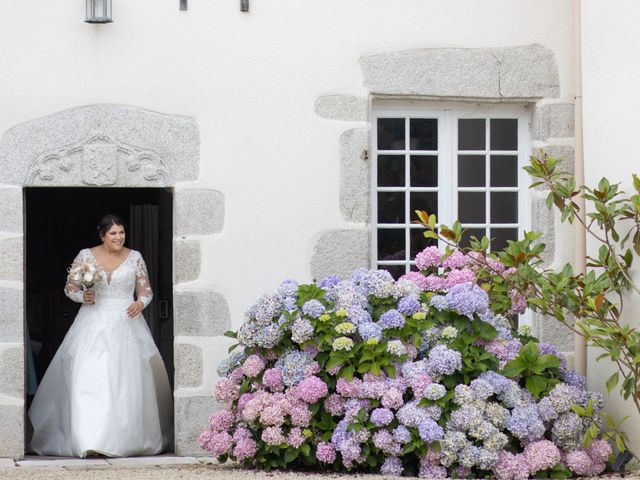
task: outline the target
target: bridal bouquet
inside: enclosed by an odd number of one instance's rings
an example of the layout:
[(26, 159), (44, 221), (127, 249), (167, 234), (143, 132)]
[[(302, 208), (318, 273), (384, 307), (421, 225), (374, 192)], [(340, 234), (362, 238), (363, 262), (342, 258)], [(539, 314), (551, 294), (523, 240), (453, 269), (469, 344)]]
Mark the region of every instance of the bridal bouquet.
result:
[(89, 262), (84, 262), (69, 268), (69, 273), (73, 281), (84, 290), (90, 289), (101, 279), (104, 274), (103, 270)]
[(510, 292), (502, 302), (490, 301), (486, 288), (512, 273), (504, 264), (491, 259), (490, 268), (499, 279), (487, 280), (486, 272), (459, 251), (441, 252), (432, 246), (419, 253), (415, 263), (420, 272), (412, 272), (395, 281), (387, 271), (358, 270), (350, 278), (326, 277), (316, 284), (302, 285), (287, 279), (275, 292), (264, 295), (248, 310), (246, 320), (237, 332), (226, 332), (239, 342), (217, 371), (222, 378), (213, 393), (221, 408), (212, 415), (199, 443), (222, 462), (228, 458), (253, 467), (368, 472), (436, 478), (496, 478), (500, 480), (525, 480), (530, 477), (555, 478), (596, 475), (605, 470), (612, 448), (601, 435), (602, 396), (586, 390), (586, 379), (569, 368), (565, 359), (549, 344), (538, 341), (527, 328), (516, 329), (508, 317), (522, 313), (526, 306), (521, 294)]

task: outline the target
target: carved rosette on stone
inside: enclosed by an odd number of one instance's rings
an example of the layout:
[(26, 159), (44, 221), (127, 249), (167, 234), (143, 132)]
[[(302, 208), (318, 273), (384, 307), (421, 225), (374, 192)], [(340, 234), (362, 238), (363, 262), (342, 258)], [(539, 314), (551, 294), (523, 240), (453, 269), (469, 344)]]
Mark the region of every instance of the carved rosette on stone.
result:
[(164, 162), (159, 154), (153, 150), (125, 143), (105, 135), (93, 134), (73, 144), (40, 153), (30, 165), (24, 184), (34, 186), (50, 186), (62, 184), (70, 185), (105, 186), (161, 186), (169, 184), (172, 180)]

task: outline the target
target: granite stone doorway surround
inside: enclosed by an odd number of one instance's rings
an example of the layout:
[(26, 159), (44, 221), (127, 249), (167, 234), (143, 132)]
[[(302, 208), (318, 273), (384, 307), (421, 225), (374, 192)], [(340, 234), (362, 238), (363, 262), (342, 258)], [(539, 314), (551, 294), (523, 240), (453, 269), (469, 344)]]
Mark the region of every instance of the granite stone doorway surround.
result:
[(202, 259), (200, 238), (222, 232), (224, 220), (224, 196), (218, 191), (183, 184), (198, 181), (200, 141), (198, 125), (193, 118), (120, 105), (90, 105), (67, 110), (14, 126), (5, 132), (0, 143), (0, 419), (0, 457), (22, 458), (25, 453), (25, 336), (23, 187), (174, 187), (173, 291), (175, 384), (175, 452), (180, 455), (196, 455), (204, 453), (197, 444), (197, 437), (213, 406), (213, 399), (197, 394), (198, 389), (189, 388), (202, 384), (204, 357), (200, 345), (208, 338), (220, 335), (230, 327), (229, 308), (222, 296), (198, 285)]

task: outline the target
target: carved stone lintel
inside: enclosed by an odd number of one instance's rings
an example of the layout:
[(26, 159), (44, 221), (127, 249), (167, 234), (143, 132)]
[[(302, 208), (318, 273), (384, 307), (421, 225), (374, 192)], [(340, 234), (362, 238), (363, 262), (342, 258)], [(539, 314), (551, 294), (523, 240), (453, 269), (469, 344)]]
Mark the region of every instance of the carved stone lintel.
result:
[(126, 186), (167, 184), (172, 180), (160, 155), (153, 150), (129, 144), (105, 135), (94, 133), (73, 144), (42, 152), (36, 158), (29, 167), (26, 184), (31, 185), (80, 184), (94, 186)]

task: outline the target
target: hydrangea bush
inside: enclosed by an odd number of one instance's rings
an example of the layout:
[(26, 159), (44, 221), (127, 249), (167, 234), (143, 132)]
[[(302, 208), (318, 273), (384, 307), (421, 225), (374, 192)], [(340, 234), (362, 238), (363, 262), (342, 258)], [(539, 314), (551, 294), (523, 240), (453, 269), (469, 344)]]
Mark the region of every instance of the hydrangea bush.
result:
[(552, 345), (537, 342), (525, 328), (515, 332), (508, 317), (525, 311), (526, 298), (518, 292), (506, 291), (499, 301), (488, 300), (486, 278), (505, 277), (512, 273), (501, 262), (471, 262), (469, 256), (455, 250), (445, 255), (430, 246), (415, 257), (419, 272), (411, 272), (395, 281), (387, 271), (357, 270), (350, 279), (328, 276), (316, 284), (300, 285), (288, 279), (273, 293), (264, 295), (247, 311), (247, 319), (237, 332), (227, 332), (239, 342), (217, 371), (223, 379), (215, 386), (214, 397), (224, 408), (215, 412), (200, 439), (201, 446), (222, 461), (230, 458), (248, 466), (260, 468), (289, 468), (371, 472), (428, 477), (523, 479), (533, 476), (559, 478), (601, 474), (612, 451), (609, 443), (599, 437), (598, 413), (602, 408), (602, 397), (586, 390), (585, 378), (571, 370)]

